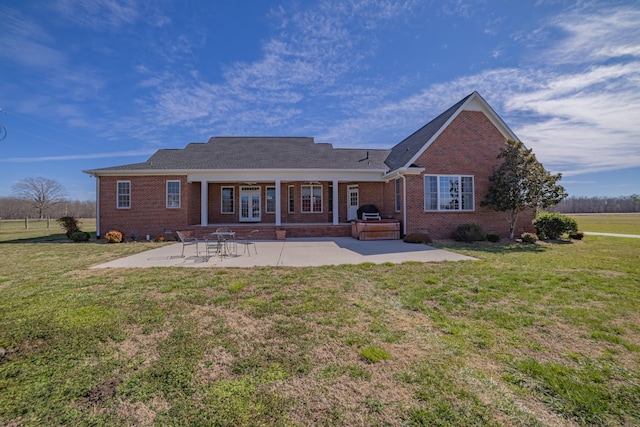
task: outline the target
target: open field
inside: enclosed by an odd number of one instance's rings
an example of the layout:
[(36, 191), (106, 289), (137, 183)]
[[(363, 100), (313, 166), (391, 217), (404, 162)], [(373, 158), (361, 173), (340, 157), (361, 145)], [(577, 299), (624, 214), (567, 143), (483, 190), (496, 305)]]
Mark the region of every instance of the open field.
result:
[(316, 425), (351, 426), (514, 425), (519, 426), (640, 425), (640, 239), (589, 237), (582, 241), (535, 245), (438, 242), (437, 246), (475, 257), (481, 261), (437, 264), (369, 265), (311, 268), (88, 270), (89, 266), (154, 247), (160, 243), (64, 243), (57, 230), (11, 231), (3, 223), (0, 232), (0, 388), (0, 425), (176, 425), (195, 426)]
[[(25, 220), (0, 220), (0, 242), (8, 240), (18, 240), (22, 239), (27, 240), (37, 239), (44, 240), (65, 240), (64, 231), (56, 220), (52, 219), (48, 222), (45, 220), (40, 220), (30, 219), (28, 222), (28, 228), (25, 228)], [(95, 236), (96, 225), (94, 217), (89, 219), (79, 219), (78, 222), (82, 230), (92, 233), (92, 237)]]
[(568, 215), (575, 219), (578, 223), (579, 229), (584, 231), (599, 232), (622, 234), (631, 234), (640, 235), (640, 213), (631, 213), (627, 214), (572, 214)]

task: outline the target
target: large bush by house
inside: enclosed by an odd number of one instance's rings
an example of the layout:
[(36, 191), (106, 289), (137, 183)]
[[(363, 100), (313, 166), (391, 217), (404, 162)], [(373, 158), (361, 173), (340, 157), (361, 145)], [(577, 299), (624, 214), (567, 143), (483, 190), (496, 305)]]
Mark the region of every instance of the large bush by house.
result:
[(452, 235), (453, 239), (457, 241), (470, 242), (478, 241), (482, 241), (486, 239), (486, 237), (481, 227), (477, 224), (469, 223), (471, 224), (463, 224), (458, 226), (454, 231)]
[(557, 213), (542, 212), (537, 214), (533, 222), (533, 223), (536, 228), (538, 237), (543, 240), (552, 240), (557, 239), (566, 233), (574, 233), (578, 231), (578, 226), (575, 220), (567, 216)]

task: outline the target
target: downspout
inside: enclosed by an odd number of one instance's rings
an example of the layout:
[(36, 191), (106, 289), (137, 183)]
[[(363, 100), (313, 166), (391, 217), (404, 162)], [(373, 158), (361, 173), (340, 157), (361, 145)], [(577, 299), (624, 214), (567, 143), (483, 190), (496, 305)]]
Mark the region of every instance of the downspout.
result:
[(407, 194), (406, 177), (405, 175), (401, 175), (403, 182), (403, 236), (407, 234)]
[(96, 238), (99, 239), (101, 235), (100, 224), (100, 190), (99, 192), (100, 186), (100, 178), (99, 176), (95, 176), (96, 180)]

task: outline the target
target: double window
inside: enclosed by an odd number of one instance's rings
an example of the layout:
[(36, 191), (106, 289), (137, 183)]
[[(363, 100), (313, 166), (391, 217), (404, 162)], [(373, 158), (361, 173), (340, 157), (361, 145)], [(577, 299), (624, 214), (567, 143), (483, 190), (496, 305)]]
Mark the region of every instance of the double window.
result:
[(117, 208), (122, 209), (127, 209), (131, 207), (131, 181), (117, 181)]
[(309, 213), (317, 213), (322, 212), (322, 185), (305, 185), (300, 188), (301, 190), (302, 212)]
[(180, 208), (180, 181), (166, 181), (166, 208)]
[(425, 211), (474, 211), (474, 185), (472, 176), (444, 175), (440, 176), (430, 175), (424, 176), (424, 207)]

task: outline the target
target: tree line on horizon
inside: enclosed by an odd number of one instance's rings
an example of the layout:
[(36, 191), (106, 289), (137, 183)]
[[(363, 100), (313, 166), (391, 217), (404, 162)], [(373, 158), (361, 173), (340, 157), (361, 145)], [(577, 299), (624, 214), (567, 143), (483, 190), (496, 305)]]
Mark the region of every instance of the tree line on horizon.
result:
[[(49, 207), (43, 214), (43, 219), (49, 218), (56, 219), (66, 216), (72, 216), (78, 218), (95, 218), (96, 214), (96, 205), (95, 200), (91, 200), (85, 201), (62, 199)], [(35, 219), (40, 219), (39, 211), (30, 200), (26, 200), (15, 197), (0, 197), (0, 218), (4, 220), (7, 219), (22, 219), (26, 218)]]
[(569, 196), (552, 209), (554, 212), (563, 213), (633, 213), (640, 212), (640, 195), (634, 194), (630, 196), (606, 197)]

